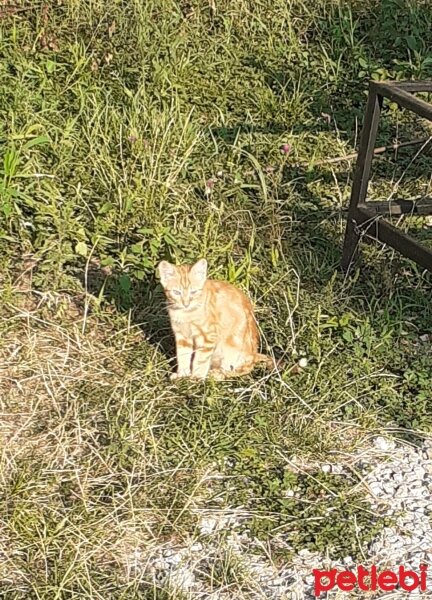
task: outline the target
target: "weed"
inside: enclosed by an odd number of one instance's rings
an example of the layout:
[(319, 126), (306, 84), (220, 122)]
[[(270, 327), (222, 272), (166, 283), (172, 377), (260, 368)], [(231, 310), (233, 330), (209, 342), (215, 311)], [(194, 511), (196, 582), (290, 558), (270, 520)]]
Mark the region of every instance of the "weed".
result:
[[(45, 4), (18, 2), (0, 11), (0, 181), (1, 333), (0, 594), (5, 600), (23, 598), (180, 598), (180, 592), (155, 579), (152, 560), (160, 550), (199, 537), (202, 513), (234, 511), (242, 528), (286, 562), (302, 548), (314, 549), (333, 557), (360, 556), (386, 519), (370, 511), (360, 479), (351, 469), (353, 458), (375, 431), (385, 429), (411, 440), (430, 433), (432, 351), (422, 339), (431, 329), (430, 277), (386, 248), (364, 245), (366, 260), (349, 280), (337, 271), (351, 181), (350, 163), (319, 165), (318, 160), (351, 153), (356, 147), (368, 79), (431, 77), (431, 3), (403, 0), (335, 2), (292, 0), (243, 2), (75, 0)], [(168, 375), (173, 366), (173, 345), (154, 269), (159, 260), (189, 261), (206, 255), (213, 276), (244, 288), (255, 301), (264, 344), (291, 366), (302, 355), (309, 365), (296, 379), (285, 370), (271, 375), (258, 372), (242, 381), (170, 384)], [(420, 152), (407, 148), (374, 160), (371, 198), (430, 194), (429, 147)], [(213, 590), (233, 585), (238, 597), (247, 597), (245, 567), (224, 551), (204, 568), (203, 583)], [(378, 142), (431, 135), (428, 125), (386, 102)], [(423, 219), (406, 219), (402, 226), (430, 244), (430, 232)], [(337, 455), (350, 476), (321, 472), (319, 465)], [(293, 468), (296, 456), (304, 467)]]

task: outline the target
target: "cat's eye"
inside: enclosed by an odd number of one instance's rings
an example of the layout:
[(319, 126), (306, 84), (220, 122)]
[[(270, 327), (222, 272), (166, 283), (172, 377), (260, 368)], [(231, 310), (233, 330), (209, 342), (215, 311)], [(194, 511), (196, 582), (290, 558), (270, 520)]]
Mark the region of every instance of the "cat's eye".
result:
[(198, 293), (199, 290), (190, 290), (190, 294), (193, 295), (197, 293)]
[(172, 290), (172, 293), (175, 295), (181, 295), (181, 291), (179, 290)]

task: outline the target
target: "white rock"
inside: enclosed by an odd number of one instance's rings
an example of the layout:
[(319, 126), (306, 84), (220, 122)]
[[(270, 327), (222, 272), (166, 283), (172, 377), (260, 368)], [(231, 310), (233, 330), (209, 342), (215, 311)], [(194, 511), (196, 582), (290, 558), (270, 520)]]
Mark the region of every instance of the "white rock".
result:
[(170, 575), (169, 580), (170, 584), (174, 587), (184, 589), (182, 590), (187, 590), (193, 587), (195, 581), (195, 577), (192, 571), (188, 569), (184, 568), (185, 569), (179, 569), (175, 571)]
[[(279, 569), (272, 564), (265, 554), (261, 552), (262, 546), (248, 531), (235, 532), (235, 528), (241, 525), (241, 520), (214, 514), (201, 520), (200, 529), (202, 535), (213, 534), (182, 548), (168, 548), (145, 569), (161, 586), (170, 585), (200, 600), (212, 597), (216, 600), (233, 600), (231, 593), (221, 589), (207, 589), (200, 576), (201, 560), (208, 564), (215, 560), (219, 560), (225, 551), (236, 557), (248, 574), (251, 586), (243, 591), (246, 598), (280, 600), (287, 598), (294, 600), (310, 600), (314, 599), (312, 568), (355, 569), (355, 563), (349, 555), (340, 561), (333, 561), (307, 549), (300, 550), (291, 562)], [(421, 448), (407, 448), (380, 435), (374, 441), (374, 448), (369, 454), (362, 448), (361, 455), (365, 484), (365, 491), (371, 504), (376, 506), (381, 514), (385, 513), (395, 518), (394, 526), (384, 528), (370, 545), (365, 560), (361, 564), (376, 564), (383, 568), (395, 568), (402, 563), (407, 569), (411, 565), (416, 572), (420, 563), (432, 563), (432, 527), (428, 516), (432, 508), (432, 440), (425, 441)], [(338, 465), (325, 464), (320, 467), (325, 472), (337, 472)], [(144, 565), (148, 564), (144, 551), (139, 561)], [(283, 494), (290, 498), (294, 494), (292, 490), (286, 490)], [(283, 534), (279, 534), (283, 548), (287, 547)]]
[(153, 563), (154, 568), (160, 570), (165, 570), (167, 567), (167, 563), (162, 559), (156, 559)]
[(181, 554), (175, 554), (173, 555), (165, 558), (165, 560), (166, 564), (171, 565), (178, 565), (182, 561), (182, 557)]
[(383, 489), (387, 495), (393, 496), (395, 490), (395, 486), (394, 483), (388, 482), (384, 482), (382, 485)]
[(377, 481), (372, 481), (369, 485), (370, 488), (373, 494), (374, 494), (377, 496), (381, 496), (383, 492), (382, 485), (382, 484)]
[(344, 469), (343, 465), (339, 464), (334, 464), (332, 465), (331, 466), (331, 472), (335, 474), (343, 474), (344, 470)]
[(388, 452), (394, 449), (396, 447), (395, 446), (394, 442), (383, 437), (379, 436), (379, 437), (375, 438), (374, 443), (376, 447), (384, 452)]
[(217, 526), (217, 520), (213, 518), (209, 517), (206, 517), (201, 519), (200, 526), (200, 531), (202, 535), (207, 535), (213, 533)]

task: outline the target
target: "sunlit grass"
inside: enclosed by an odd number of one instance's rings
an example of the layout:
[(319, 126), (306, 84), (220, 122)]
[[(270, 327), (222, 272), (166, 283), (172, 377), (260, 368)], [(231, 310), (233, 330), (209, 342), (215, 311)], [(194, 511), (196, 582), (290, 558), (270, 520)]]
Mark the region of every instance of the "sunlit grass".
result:
[[(131, 2), (71, 0), (47, 5), (17, 2), (1, 17), (0, 106), (1, 115), (0, 246), (1, 262), (0, 425), (0, 596), (6, 599), (101, 598), (180, 598), (180, 592), (157, 578), (154, 563), (161, 550), (203, 543), (203, 555), (196, 564), (197, 577), (208, 592), (224, 589), (235, 598), (249, 598), (257, 586), (246, 555), (234, 555), (223, 531), (211, 547), (202, 531), (202, 518), (231, 516), (261, 544), (261, 559), (289, 563), (292, 555), (305, 547), (334, 557), (359, 556), (385, 521), (370, 511), (353, 459), (376, 432), (386, 430), (414, 441), (430, 432), (431, 352), (425, 337), (431, 329), (430, 277), (390, 250), (364, 244), (364, 263), (347, 278), (338, 270), (353, 162), (317, 165), (317, 161), (353, 153), (357, 144), (368, 78), (430, 78), (430, 7), (426, 3), (402, 2), (322, 2)], [(169, 382), (175, 352), (154, 268), (159, 260), (191, 261), (206, 255), (212, 276), (242, 286), (254, 300), (266, 350), (287, 361), (284, 369), (231, 382)], [(376, 159), (371, 191), (373, 198), (427, 194), (430, 189), (428, 148), (414, 160), (416, 148)], [(427, 135), (427, 126), (386, 105), (378, 143)], [(349, 477), (321, 472), (322, 462), (345, 464)], [(430, 230), (419, 220), (405, 223), (429, 244)], [(294, 378), (288, 371), (303, 356), (308, 367)], [(330, 512), (338, 526), (327, 526)]]

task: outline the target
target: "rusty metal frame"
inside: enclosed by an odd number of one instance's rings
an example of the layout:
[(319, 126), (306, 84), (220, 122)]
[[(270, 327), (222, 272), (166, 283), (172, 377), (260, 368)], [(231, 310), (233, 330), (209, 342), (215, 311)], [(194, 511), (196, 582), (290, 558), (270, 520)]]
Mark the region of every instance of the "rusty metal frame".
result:
[(414, 82), (378, 82), (370, 81), (369, 92), (352, 189), (342, 255), (342, 268), (346, 271), (350, 268), (359, 245), (361, 237), (365, 234), (387, 244), (432, 273), (432, 251), (421, 245), (410, 236), (402, 232), (382, 218), (385, 215), (417, 214), (432, 215), (432, 198), (426, 198), (419, 201), (404, 200), (385, 202), (367, 202), (367, 195), (371, 166), (381, 110), (384, 98), (388, 98), (402, 107), (413, 112), (422, 117), (432, 121), (432, 105), (413, 94), (419, 92), (432, 92), (432, 81)]

